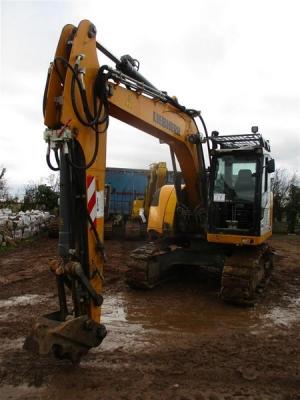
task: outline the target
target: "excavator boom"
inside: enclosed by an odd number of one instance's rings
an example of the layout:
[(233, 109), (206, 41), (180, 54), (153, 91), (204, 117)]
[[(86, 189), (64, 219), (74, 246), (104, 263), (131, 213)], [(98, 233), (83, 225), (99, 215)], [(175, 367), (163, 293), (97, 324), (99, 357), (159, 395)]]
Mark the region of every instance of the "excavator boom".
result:
[[(66, 25), (61, 34), (54, 59), (49, 68), (43, 103), (44, 119), (46, 127), (44, 138), (48, 145), (47, 162), (51, 170), (60, 170), (60, 204), (59, 261), (50, 267), (56, 276), (59, 302), (59, 310), (43, 317), (36, 324), (32, 333), (25, 343), (25, 347), (43, 354), (53, 351), (57, 356), (75, 361), (91, 347), (99, 345), (106, 334), (105, 327), (100, 323), (102, 298), (103, 268), (106, 257), (103, 244), (104, 220), (104, 204), (106, 149), (106, 133), (110, 115), (157, 138), (162, 142), (169, 145), (173, 156), (177, 158), (187, 184), (187, 195), (189, 204), (193, 208), (197, 206), (204, 207), (206, 190), (200, 184), (205, 174), (204, 160), (200, 143), (202, 139), (193, 117), (198, 113), (186, 109), (164, 92), (159, 91), (137, 71), (137, 61), (126, 55), (120, 61), (96, 41), (96, 28), (90, 21), (84, 20), (78, 26)], [(100, 66), (97, 54), (97, 47), (116, 63), (116, 69), (106, 66)], [(50, 156), (53, 151), (57, 165), (53, 166)], [(70, 292), (72, 305), (66, 300)]]

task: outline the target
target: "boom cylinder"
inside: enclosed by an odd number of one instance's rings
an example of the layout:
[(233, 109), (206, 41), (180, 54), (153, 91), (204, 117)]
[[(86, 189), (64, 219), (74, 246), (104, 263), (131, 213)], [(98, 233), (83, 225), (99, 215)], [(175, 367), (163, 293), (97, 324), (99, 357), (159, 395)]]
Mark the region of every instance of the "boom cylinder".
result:
[(60, 189), (59, 212), (60, 221), (59, 230), (59, 242), (58, 246), (59, 256), (65, 259), (69, 256), (70, 242), (70, 199), (70, 173), (69, 166), (67, 163), (63, 147), (60, 150)]

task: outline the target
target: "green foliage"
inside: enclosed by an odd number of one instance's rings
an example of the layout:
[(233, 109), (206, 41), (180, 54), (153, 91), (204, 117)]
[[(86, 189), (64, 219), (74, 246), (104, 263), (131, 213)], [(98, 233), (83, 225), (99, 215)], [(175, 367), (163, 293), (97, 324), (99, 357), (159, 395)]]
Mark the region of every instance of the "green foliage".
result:
[(17, 196), (12, 197), (9, 193), (7, 181), (5, 177), (7, 172), (6, 168), (2, 167), (0, 167), (0, 208), (10, 208), (13, 212), (17, 212), (20, 211), (20, 205), (19, 200)]
[(56, 209), (58, 205), (58, 195), (51, 187), (44, 184), (40, 184), (38, 185), (29, 185), (25, 190), (24, 201), (22, 209), (24, 210), (33, 209), (38, 209), (43, 210), (52, 211)]
[(285, 208), (286, 212), (286, 216), (288, 224), (288, 231), (291, 233), (295, 233), (295, 230), (298, 218), (300, 215), (300, 188), (293, 184), (291, 184), (289, 188), (289, 195), (287, 203)]
[(299, 219), (300, 219), (300, 196), (299, 177), (295, 172), (292, 176), (287, 170), (281, 169), (277, 169), (275, 172), (273, 182), (273, 194), (274, 198), (273, 207), (273, 213), (274, 219), (280, 223), (286, 221), (287, 223), (287, 229), (289, 233), (294, 233)]
[(284, 214), (285, 205), (287, 200), (289, 188), (290, 181), (290, 177), (288, 171), (281, 169), (276, 169), (273, 180), (273, 195), (274, 197), (273, 202), (274, 212), (274, 217), (277, 221), (281, 222)]

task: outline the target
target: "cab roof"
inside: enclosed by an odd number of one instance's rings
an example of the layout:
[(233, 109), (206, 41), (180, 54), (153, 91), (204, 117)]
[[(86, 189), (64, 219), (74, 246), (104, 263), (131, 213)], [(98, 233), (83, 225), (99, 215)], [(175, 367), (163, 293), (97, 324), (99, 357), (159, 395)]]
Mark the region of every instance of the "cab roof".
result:
[(233, 135), (228, 135), (220, 136), (214, 135), (210, 137), (214, 149), (223, 150), (235, 150), (237, 149), (242, 150), (259, 149), (257, 148), (263, 149), (270, 152), (270, 146), (269, 141), (264, 139), (261, 134), (257, 133), (251, 133), (253, 134)]

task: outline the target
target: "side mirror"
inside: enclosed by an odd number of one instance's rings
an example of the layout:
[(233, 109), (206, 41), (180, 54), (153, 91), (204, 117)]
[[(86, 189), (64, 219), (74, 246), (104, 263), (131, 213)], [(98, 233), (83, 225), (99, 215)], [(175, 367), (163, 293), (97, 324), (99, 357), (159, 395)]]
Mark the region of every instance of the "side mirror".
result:
[(267, 173), (271, 173), (275, 172), (275, 160), (273, 159), (269, 159), (271, 160), (268, 160), (266, 168), (267, 169)]

